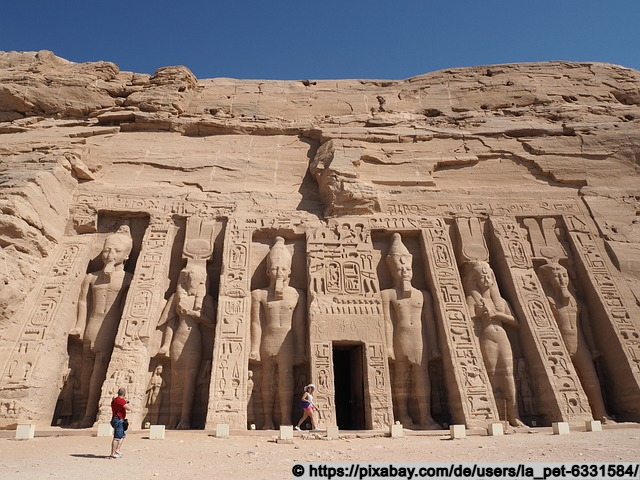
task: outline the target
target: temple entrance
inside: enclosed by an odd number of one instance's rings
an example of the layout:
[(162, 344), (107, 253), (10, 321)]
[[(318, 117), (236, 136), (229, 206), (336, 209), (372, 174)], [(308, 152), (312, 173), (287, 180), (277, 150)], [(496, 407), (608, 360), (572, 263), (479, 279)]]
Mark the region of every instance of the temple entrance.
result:
[(365, 429), (364, 381), (363, 357), (363, 344), (355, 344), (333, 343), (333, 361), (335, 388), (335, 402), (337, 426), (342, 430), (356, 430)]

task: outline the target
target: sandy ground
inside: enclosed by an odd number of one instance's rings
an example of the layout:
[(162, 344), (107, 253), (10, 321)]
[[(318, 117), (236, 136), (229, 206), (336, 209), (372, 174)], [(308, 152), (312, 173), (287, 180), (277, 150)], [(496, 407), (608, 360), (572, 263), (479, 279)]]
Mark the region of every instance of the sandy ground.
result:
[(219, 478), (258, 479), (291, 479), (293, 462), (577, 462), (640, 462), (640, 424), (620, 424), (605, 427), (602, 432), (585, 432), (583, 428), (573, 428), (570, 435), (553, 435), (550, 428), (521, 430), (499, 437), (489, 437), (478, 431), (469, 431), (466, 439), (450, 440), (447, 431), (409, 432), (402, 438), (391, 439), (380, 432), (342, 432), (339, 440), (322, 439), (323, 434), (296, 433), (293, 444), (275, 443), (277, 432), (232, 432), (228, 439), (217, 438), (209, 431), (167, 431), (165, 440), (150, 440), (147, 432), (130, 432), (123, 445), (124, 456), (120, 459), (108, 459), (111, 437), (94, 437), (90, 431), (60, 431), (36, 432), (36, 438), (29, 440), (14, 440), (14, 432), (0, 432), (0, 480), (35, 479), (167, 479), (215, 479)]

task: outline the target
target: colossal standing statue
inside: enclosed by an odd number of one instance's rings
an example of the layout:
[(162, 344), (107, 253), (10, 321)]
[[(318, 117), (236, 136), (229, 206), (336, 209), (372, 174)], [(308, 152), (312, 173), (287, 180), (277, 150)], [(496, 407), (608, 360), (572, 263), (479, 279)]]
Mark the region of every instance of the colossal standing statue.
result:
[(204, 265), (188, 264), (180, 273), (177, 290), (167, 301), (157, 326), (166, 325), (159, 355), (170, 358), (171, 368), (169, 394), (169, 428), (191, 429), (191, 417), (196, 381), (202, 359), (202, 337), (199, 325), (212, 325), (214, 320), (214, 299), (208, 294), (207, 273)]
[(514, 375), (514, 363), (511, 345), (503, 324), (517, 326), (517, 321), (511, 313), (508, 303), (503, 299), (495, 282), (494, 274), (489, 264), (484, 261), (472, 261), (467, 264), (469, 269), (464, 278), (465, 288), (469, 310), (475, 320), (479, 333), (479, 341), (484, 361), (492, 388), (494, 392), (499, 410), (502, 402), (506, 408), (505, 416), (511, 426), (525, 426), (519, 418)]
[[(427, 292), (418, 290), (412, 286), (412, 256), (402, 242), (400, 234), (396, 233), (392, 236), (391, 246), (385, 259), (394, 281), (394, 288), (381, 291), (388, 353), (393, 366), (392, 384), (396, 418), (405, 426), (411, 426), (414, 422), (424, 428), (436, 428), (440, 426), (431, 418), (430, 387), (428, 365), (429, 359), (439, 357), (436, 326), (433, 316), (431, 295)], [(416, 419), (411, 419), (409, 404), (415, 404)]]
[(557, 262), (550, 262), (538, 268), (538, 273), (566, 347), (591, 406), (593, 418), (604, 422), (610, 419), (607, 415), (599, 381), (593, 362), (600, 354), (596, 348), (588, 316), (588, 312), (576, 298), (569, 282), (569, 276), (566, 269)]
[(84, 428), (91, 426), (95, 422), (102, 385), (105, 379), (123, 309), (125, 295), (131, 281), (132, 275), (124, 270), (124, 263), (128, 259), (133, 244), (128, 226), (121, 226), (116, 233), (107, 237), (102, 251), (103, 269), (98, 272), (87, 274), (82, 284), (79, 298), (77, 320), (75, 326), (70, 332), (70, 336), (78, 338), (83, 344), (83, 362), (80, 382), (82, 391), (87, 393), (87, 401), (84, 417), (74, 425)]
[(276, 237), (275, 242), (267, 257), (267, 272), (270, 282), (268, 288), (252, 291), (251, 321), (251, 341), (250, 360), (262, 362), (261, 391), (264, 413), (264, 429), (275, 429), (274, 416), (274, 407), (277, 401), (281, 412), (280, 425), (292, 425), (291, 414), (293, 397), (294, 365), (302, 363), (304, 359), (306, 337), (304, 312), (306, 305), (304, 293), (288, 285), (292, 259), (282, 237)]

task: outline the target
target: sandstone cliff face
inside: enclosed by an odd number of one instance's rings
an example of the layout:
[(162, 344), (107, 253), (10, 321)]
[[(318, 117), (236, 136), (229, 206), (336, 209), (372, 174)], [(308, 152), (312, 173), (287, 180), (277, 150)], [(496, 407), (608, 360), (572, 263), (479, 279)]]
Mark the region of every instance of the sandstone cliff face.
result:
[[(153, 201), (216, 202), (249, 216), (273, 218), (273, 232), (279, 220), (302, 216), (296, 226), (314, 219), (328, 222), (348, 215), (430, 215), (437, 211), (452, 217), (486, 212), (485, 205), (534, 200), (543, 205), (575, 199), (598, 228), (599, 240), (617, 269), (625, 298), (640, 306), (640, 72), (610, 64), (557, 62), (505, 65), (445, 70), (404, 80), (272, 81), (196, 78), (185, 66), (161, 68), (152, 76), (122, 71), (109, 61), (76, 64), (44, 52), (0, 52), (0, 338), (22, 320), (19, 309), (29, 302), (39, 276), (49, 267), (50, 255), (66, 236), (96, 232), (96, 226), (82, 214), (82, 195), (116, 198), (134, 194)], [(169, 215), (178, 215), (180, 207), (167, 207)], [(9, 356), (0, 352), (0, 368)], [(111, 207), (105, 203), (100, 210), (108, 215)]]
[(604, 236), (611, 257), (633, 284), (640, 276), (640, 176), (640, 72), (608, 64), (558, 62), (468, 68), (441, 71), (401, 81), (350, 80), (330, 81), (249, 81), (226, 79), (197, 80), (186, 67), (165, 67), (152, 76), (122, 72), (111, 62), (75, 64), (45, 51), (0, 54), (0, 150), (2, 173), (2, 228), (0, 234), (4, 255), (2, 308), (11, 308), (37, 277), (39, 261), (63, 234), (70, 196), (77, 187), (123, 191), (147, 189), (183, 196), (194, 195), (242, 202), (247, 209), (298, 208), (326, 215), (382, 212), (390, 202), (406, 203), (416, 196), (438, 198), (445, 193), (507, 197), (545, 185), (582, 196)]

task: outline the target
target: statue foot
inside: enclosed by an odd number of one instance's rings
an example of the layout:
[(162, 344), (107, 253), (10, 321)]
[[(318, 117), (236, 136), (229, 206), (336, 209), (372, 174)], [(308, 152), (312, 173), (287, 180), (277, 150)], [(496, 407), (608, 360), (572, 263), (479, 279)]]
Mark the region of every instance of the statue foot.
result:
[(525, 424), (518, 418), (513, 418), (509, 420), (509, 422), (510, 426), (515, 427), (519, 427), (529, 429), (530, 427)]
[(262, 428), (264, 430), (275, 430), (275, 427), (273, 422), (265, 422)]
[(177, 430), (186, 430), (191, 429), (190, 423), (187, 421), (181, 420), (176, 427)]
[(399, 419), (400, 423), (406, 428), (412, 427), (414, 424), (412, 419), (408, 416), (401, 416)]
[(437, 422), (431, 418), (430, 418), (425, 422), (420, 423), (420, 428), (427, 430), (435, 430), (442, 429), (442, 426)]
[(74, 422), (71, 426), (75, 428), (88, 428), (92, 427), (94, 423), (93, 419), (89, 418), (90, 417), (86, 417), (82, 419), (82, 420)]
[(615, 424), (616, 422), (613, 418), (607, 415), (603, 415), (598, 418), (596, 418), (596, 420), (600, 420), (602, 424)]

